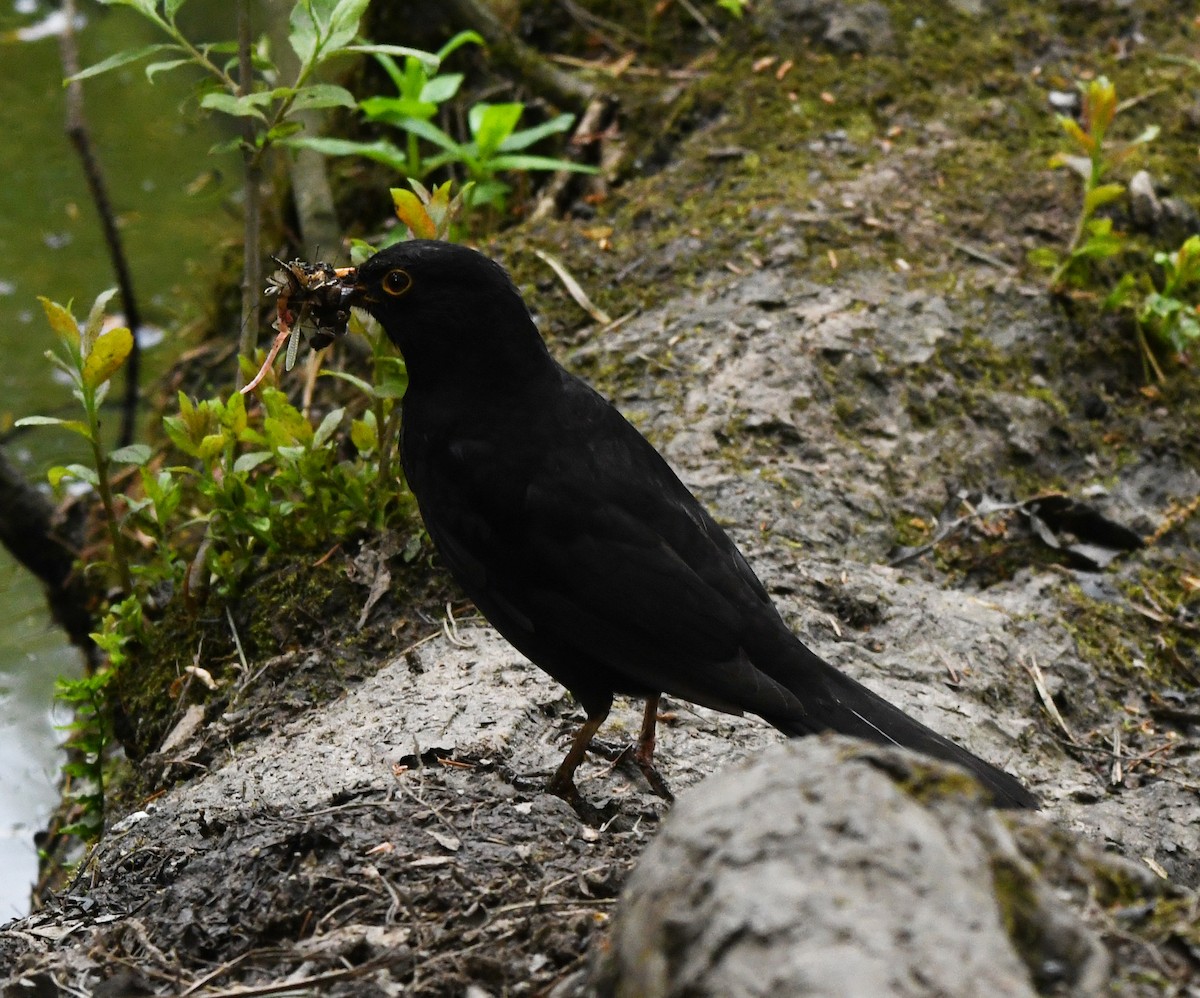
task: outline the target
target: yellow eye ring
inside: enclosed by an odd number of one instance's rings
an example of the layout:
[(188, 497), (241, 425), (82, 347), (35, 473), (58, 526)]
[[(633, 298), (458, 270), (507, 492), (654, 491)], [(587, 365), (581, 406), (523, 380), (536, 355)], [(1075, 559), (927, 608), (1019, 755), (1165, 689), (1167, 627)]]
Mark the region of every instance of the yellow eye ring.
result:
[(407, 271), (398, 268), (390, 271), (385, 275), (382, 281), (383, 291), (392, 296), (399, 297), (408, 291), (412, 285), (412, 280)]

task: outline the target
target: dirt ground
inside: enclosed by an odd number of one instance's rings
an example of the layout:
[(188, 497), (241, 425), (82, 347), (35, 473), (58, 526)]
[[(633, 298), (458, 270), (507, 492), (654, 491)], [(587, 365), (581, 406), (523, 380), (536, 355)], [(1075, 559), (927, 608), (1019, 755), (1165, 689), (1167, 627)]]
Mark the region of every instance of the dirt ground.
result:
[[(1146, 385), (1129, 329), (1095, 309), (1095, 294), (1056, 303), (1024, 260), (1026, 249), (1067, 238), (1074, 187), (1044, 166), (1058, 139), (1046, 96), (1082, 67), (1122, 74), (1130, 95), (1164, 85), (1155, 52), (1196, 49), (1188, 5), (1069, 3), (1006, 8), (959, 2), (925, 20), (901, 6), (779, 3), (756, 11), (762, 30), (731, 29), (716, 59), (702, 30), (684, 17), (693, 59), (686, 67), (644, 54), (648, 65), (687, 71), (658, 94), (663, 143), (636, 143), (649, 124), (622, 119), (640, 159), (590, 218), (517, 226), (489, 247), (511, 267), (561, 361), (609, 394), (734, 536), (796, 630), (817, 652), (936, 729), (1017, 775), (1038, 793), (1066, 851), (1078, 839), (1139, 864), (1164, 890), (1138, 885), (1078, 900), (1121, 963), (1111, 994), (1190, 995), (1200, 966), (1200, 782), (1197, 630), (1200, 469), (1193, 371), (1178, 368), (1167, 386)], [(208, 708), (173, 714), (176, 739), (139, 758), (147, 789), (39, 913), (0, 928), (0, 983), (8, 995), (580, 995), (628, 874), (668, 810), (635, 770), (597, 754), (584, 765), (580, 787), (595, 811), (582, 815), (541, 791), (580, 716), (567, 696), (505, 644), (435, 577), (416, 609), (396, 590), (370, 611), (359, 656), (347, 670), (345, 645), (367, 596), (363, 564), (399, 564), (396, 539), (373, 539), (329, 563), (329, 614), (284, 636)], [(672, 702), (664, 705), (659, 766), (675, 793), (780, 739), (762, 723)], [(1134, 112), (1169, 128), (1200, 114), (1194, 79), (1174, 76), (1171, 102), (1149, 97)], [(552, 251), (617, 322), (590, 325), (531, 248)], [(637, 729), (640, 704), (622, 704), (603, 734), (615, 757)], [(1170, 193), (1196, 200), (1191, 174), (1152, 160)], [(961, 66), (928, 61), (958, 44)], [(799, 29), (802, 11), (824, 11), (825, 21)]]

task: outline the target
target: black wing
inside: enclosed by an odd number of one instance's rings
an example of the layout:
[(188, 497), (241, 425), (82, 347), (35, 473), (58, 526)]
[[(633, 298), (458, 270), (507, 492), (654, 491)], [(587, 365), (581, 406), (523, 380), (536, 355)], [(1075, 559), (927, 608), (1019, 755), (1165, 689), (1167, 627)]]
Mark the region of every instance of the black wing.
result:
[(762, 586), (728, 536), (703, 509), (656, 451), (615, 409), (581, 381), (560, 370), (558, 382), (523, 399), (518, 417), (509, 396), (489, 419), (485, 401), (473, 400), (470, 414), (424, 406), (405, 413), (405, 467), (431, 536), (457, 579), (502, 634), (575, 693), (593, 686), (626, 693), (666, 692), (719, 709), (773, 716), (796, 709), (794, 697), (752, 664), (745, 649), (747, 633), (764, 624), (785, 629)]

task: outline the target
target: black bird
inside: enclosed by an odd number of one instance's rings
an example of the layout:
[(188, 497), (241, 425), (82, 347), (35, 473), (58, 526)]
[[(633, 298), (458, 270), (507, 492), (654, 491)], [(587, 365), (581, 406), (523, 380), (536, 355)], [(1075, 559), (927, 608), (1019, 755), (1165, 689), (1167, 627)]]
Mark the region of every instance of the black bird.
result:
[(473, 249), (439, 241), (411, 240), (384, 249), (343, 278), (344, 301), (374, 315), (407, 362), (409, 385), (403, 403), (401, 462), (431, 538), (456, 580), (505, 639), (571, 692), (588, 714), (548, 789), (574, 800), (574, 773), (618, 692), (648, 701), (635, 757), (649, 775), (659, 696), (664, 693), (733, 714), (754, 713), (791, 737), (834, 731), (879, 743), (905, 746), (970, 770), (1002, 807), (1035, 807), (1036, 799), (1016, 779), (924, 726), (816, 656), (789, 630), (739, 550), (646, 440), (610, 403), (552, 359), (517, 289), (503, 268)]

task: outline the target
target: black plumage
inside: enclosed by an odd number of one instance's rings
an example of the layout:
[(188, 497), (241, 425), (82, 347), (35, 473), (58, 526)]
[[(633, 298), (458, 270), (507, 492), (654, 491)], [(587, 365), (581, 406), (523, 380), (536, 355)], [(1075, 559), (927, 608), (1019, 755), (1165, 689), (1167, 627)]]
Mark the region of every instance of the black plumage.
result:
[(831, 730), (885, 744), (899, 744), (971, 770), (1002, 806), (1035, 806), (1035, 799), (1017, 780), (929, 729), (820, 659), (789, 630), (741, 553), (650, 444), (606, 400), (552, 359), (519, 293), (501, 266), (468, 247), (414, 239), (382, 250), (345, 279), (354, 285), (347, 298), (376, 317), (406, 359), (410, 386), (403, 402), (402, 463), (431, 538), (455, 578), (495, 628), (527, 657), (572, 692), (589, 716), (550, 785), (559, 794), (574, 795), (573, 773), (611, 706), (614, 692), (648, 699), (637, 759), (649, 768), (658, 696), (665, 693), (731, 713), (752, 712), (792, 737)]

